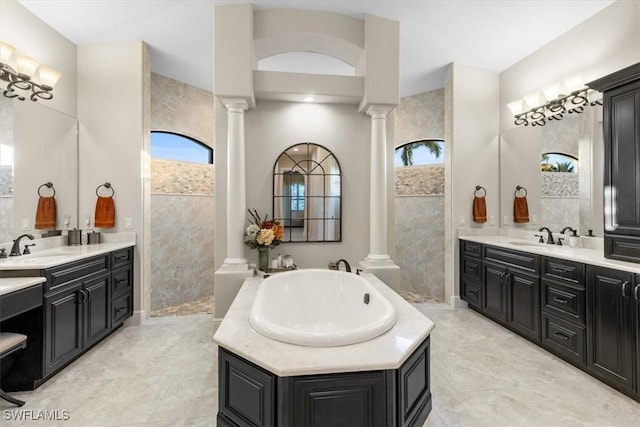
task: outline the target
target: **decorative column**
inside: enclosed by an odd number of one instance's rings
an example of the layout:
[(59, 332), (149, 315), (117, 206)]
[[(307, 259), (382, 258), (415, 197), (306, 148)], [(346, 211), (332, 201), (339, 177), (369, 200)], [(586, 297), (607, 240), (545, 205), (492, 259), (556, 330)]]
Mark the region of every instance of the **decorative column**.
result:
[(365, 260), (370, 263), (388, 263), (392, 262), (387, 250), (387, 195), (386, 120), (387, 115), (393, 107), (379, 105), (369, 106), (366, 112), (371, 118), (371, 150), (370, 173), (370, 251)]
[(246, 203), (244, 122), (244, 111), (248, 109), (248, 104), (244, 99), (234, 98), (227, 98), (222, 100), (227, 110), (228, 127), (227, 134), (227, 186), (226, 190), (227, 212), (227, 256), (224, 261), (224, 266), (245, 271), (248, 267), (248, 262), (244, 255), (243, 233), (244, 235), (247, 208)]

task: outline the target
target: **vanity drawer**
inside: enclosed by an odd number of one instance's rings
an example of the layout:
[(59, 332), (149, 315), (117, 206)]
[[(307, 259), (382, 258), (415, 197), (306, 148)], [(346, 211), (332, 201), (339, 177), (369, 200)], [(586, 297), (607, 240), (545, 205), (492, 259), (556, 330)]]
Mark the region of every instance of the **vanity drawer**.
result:
[(585, 277), (585, 265), (577, 262), (549, 257), (542, 257), (542, 270), (543, 276), (555, 279), (558, 279), (578, 284), (584, 289)]
[(463, 274), (468, 277), (478, 280), (481, 280), (482, 271), (482, 267), (481, 262), (479, 259), (467, 257), (463, 257), (462, 261), (463, 265)]
[(124, 293), (130, 293), (132, 286), (132, 270), (131, 266), (126, 266), (112, 272), (111, 289), (111, 296), (114, 298)]
[(470, 256), (480, 258), (481, 256), (481, 249), (482, 245), (480, 243), (463, 240), (460, 240), (462, 255)]
[(540, 270), (540, 258), (538, 255), (530, 254), (525, 252), (510, 250), (508, 249), (485, 245), (483, 248), (484, 255), (483, 259), (489, 259), (494, 261), (519, 267), (522, 269), (532, 273), (539, 274)]
[(461, 292), (461, 298), (465, 301), (470, 305), (479, 309), (481, 308), (481, 303), (482, 299), (481, 296), (482, 288), (480, 282), (464, 277), (461, 282), (462, 287)]
[(114, 269), (118, 268), (124, 265), (129, 264), (133, 262), (133, 248), (126, 248), (121, 250), (115, 251), (110, 254), (111, 258), (111, 268)]
[(585, 365), (586, 347), (586, 330), (584, 326), (578, 326), (549, 314), (542, 312), (542, 342), (543, 346), (553, 351), (559, 355), (580, 365)]
[(122, 322), (133, 313), (132, 308), (132, 299), (131, 294), (125, 294), (121, 296), (113, 299), (111, 304), (112, 322), (112, 328), (115, 328), (118, 324)]
[(573, 321), (585, 326), (586, 319), (586, 297), (584, 287), (578, 286), (573, 286), (566, 284), (552, 281), (547, 279), (542, 279), (542, 306), (543, 310), (558, 316), (566, 320)]
[(69, 282), (86, 276), (92, 274), (109, 270), (108, 254), (65, 264), (62, 266), (50, 268), (44, 271), (47, 279), (45, 293), (58, 289)]

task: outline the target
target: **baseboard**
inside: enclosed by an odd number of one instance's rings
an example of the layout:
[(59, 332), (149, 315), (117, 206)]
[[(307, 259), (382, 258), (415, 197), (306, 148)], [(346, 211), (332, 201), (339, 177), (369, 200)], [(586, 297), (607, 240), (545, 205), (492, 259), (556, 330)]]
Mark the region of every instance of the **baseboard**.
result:
[(146, 312), (142, 310), (138, 311), (134, 311), (133, 315), (124, 322), (124, 327), (131, 326), (139, 326), (145, 323), (147, 319)]
[(450, 299), (450, 306), (455, 309), (464, 309), (468, 308), (468, 303), (463, 300), (458, 296), (452, 296)]

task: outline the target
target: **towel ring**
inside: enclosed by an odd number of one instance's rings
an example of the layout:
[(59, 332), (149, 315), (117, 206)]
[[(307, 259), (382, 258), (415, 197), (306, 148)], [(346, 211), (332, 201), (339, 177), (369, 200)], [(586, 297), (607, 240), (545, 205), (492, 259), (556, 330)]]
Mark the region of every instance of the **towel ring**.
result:
[(56, 193), (53, 185), (52, 182), (48, 182), (39, 186), (37, 191), (39, 196), (42, 197), (41, 190), (44, 187), (46, 187), (52, 190), (53, 191), (53, 195), (50, 197), (54, 197)]
[(527, 197), (528, 191), (527, 193), (527, 189), (517, 184), (516, 189), (514, 192), (514, 197), (518, 197), (517, 195), (518, 191), (524, 191), (524, 193), (525, 193), (523, 197)]
[(109, 197), (113, 197), (115, 195), (115, 191), (111, 184), (108, 182), (104, 183), (106, 184), (99, 185), (96, 189), (96, 194), (99, 198), (100, 197), (99, 192), (100, 188), (103, 187), (104, 187), (111, 190), (112, 192), (111, 196)]
[(486, 189), (483, 187), (478, 185), (477, 184), (475, 188), (474, 195), (475, 197), (479, 197), (481, 196), (478, 196), (478, 193), (481, 189), (484, 193), (484, 195), (482, 196), (481, 197), (484, 197), (486, 196)]

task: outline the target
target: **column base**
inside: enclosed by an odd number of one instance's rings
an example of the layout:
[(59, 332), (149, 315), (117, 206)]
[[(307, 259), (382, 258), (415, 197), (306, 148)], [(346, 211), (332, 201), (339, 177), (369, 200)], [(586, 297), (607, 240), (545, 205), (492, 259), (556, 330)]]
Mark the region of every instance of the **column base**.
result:
[(247, 258), (225, 258), (223, 265), (219, 268), (228, 271), (244, 271), (250, 268)]
[(214, 296), (215, 300), (214, 313), (214, 319), (222, 319), (226, 314), (230, 306), (240, 289), (245, 280), (254, 275), (254, 270), (249, 268), (249, 264), (245, 264), (243, 269), (238, 265), (229, 265), (223, 264), (214, 274)]
[(400, 267), (396, 265), (390, 257), (382, 258), (377, 258), (371, 259), (369, 254), (364, 260), (359, 263), (359, 267), (366, 273), (370, 273), (374, 275), (395, 291), (398, 292), (400, 288), (400, 280), (401, 276)]

